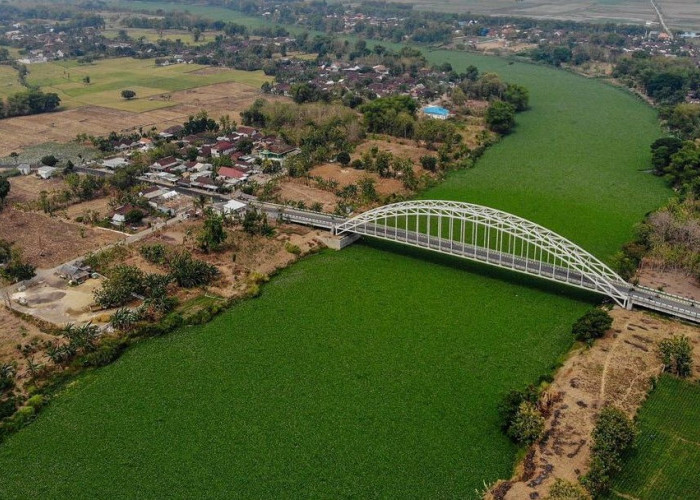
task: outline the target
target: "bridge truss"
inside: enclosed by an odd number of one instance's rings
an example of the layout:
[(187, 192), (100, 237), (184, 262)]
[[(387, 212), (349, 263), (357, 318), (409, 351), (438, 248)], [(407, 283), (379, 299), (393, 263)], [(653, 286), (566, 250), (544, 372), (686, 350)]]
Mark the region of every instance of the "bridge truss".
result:
[(623, 307), (628, 307), (630, 285), (605, 264), (569, 240), (537, 224), (522, 218), (496, 209), (468, 203), (437, 200), (415, 200), (387, 205), (366, 212), (334, 226), (334, 234), (354, 233), (428, 249), (520, 272), (603, 294), (609, 297)]

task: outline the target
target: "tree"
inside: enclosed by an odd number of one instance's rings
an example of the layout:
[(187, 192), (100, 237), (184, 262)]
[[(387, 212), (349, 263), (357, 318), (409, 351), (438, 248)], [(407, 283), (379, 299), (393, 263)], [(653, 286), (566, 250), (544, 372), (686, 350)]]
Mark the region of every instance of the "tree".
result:
[(633, 444), (637, 434), (637, 430), (633, 422), (620, 410), (611, 406), (607, 406), (602, 409), (592, 434), (593, 444), (591, 450), (591, 464), (589, 472), (582, 481), (587, 490), (596, 497), (605, 494), (609, 489), (612, 476), (620, 470), (622, 463), (621, 458), (623, 453)]
[(11, 185), (8, 179), (4, 177), (0, 177), (0, 210), (4, 206), (6, 197), (8, 196), (11, 188)]
[(515, 107), (511, 104), (497, 99), (490, 104), (487, 110), (485, 119), (487, 124), (492, 131), (502, 134), (508, 134), (515, 125)]
[(131, 100), (132, 99), (136, 96), (136, 92), (132, 90), (128, 89), (125, 89), (121, 91), (121, 97), (127, 100)]
[(266, 213), (257, 211), (255, 208), (247, 211), (242, 221), (242, 225), (245, 232), (252, 235), (260, 235), (269, 236), (273, 234), (273, 229), (268, 223)]
[(520, 405), (508, 430), (509, 436), (517, 442), (529, 445), (536, 441), (542, 434), (544, 430), (545, 420), (535, 405), (531, 402), (523, 401)]
[(572, 327), (572, 332), (577, 340), (592, 343), (594, 339), (602, 337), (611, 327), (613, 321), (611, 316), (604, 310), (599, 308), (595, 308), (588, 311), (580, 318), (576, 321)]
[(516, 112), (525, 111), (529, 106), (529, 91), (523, 86), (515, 84), (508, 84), (503, 97), (505, 101), (513, 105)]
[(210, 251), (217, 251), (223, 243), (228, 237), (223, 225), (223, 218), (211, 210), (208, 211), (203, 229), (199, 235), (198, 239), (198, 243), (201, 250), (208, 253)]
[(82, 80), (84, 84), (89, 85), (91, 83), (91, 79), (89, 75), (86, 75)]
[(112, 269), (109, 273), (108, 279), (102, 283), (102, 287), (94, 291), (95, 302), (103, 308), (108, 308), (121, 306), (133, 300), (133, 295), (143, 293), (144, 287), (143, 283), (144, 279), (144, 272), (133, 266), (119, 265)]
[(180, 286), (184, 288), (189, 288), (206, 285), (212, 281), (220, 274), (216, 267), (198, 259), (193, 259), (190, 253), (186, 252), (177, 253), (172, 256), (169, 262), (171, 273), (170, 277)]
[(342, 151), (337, 154), (336, 158), (339, 163), (344, 167), (345, 167), (350, 163), (351, 159), (350, 154), (346, 151)]
[(246, 155), (250, 154), (252, 151), (254, 146), (254, 142), (249, 138), (241, 138), (236, 145), (236, 150)]
[(692, 357), (693, 347), (688, 337), (684, 335), (674, 336), (672, 338), (662, 340), (659, 344), (659, 349), (662, 360), (664, 364), (664, 370), (674, 374), (680, 377), (689, 377), (692, 373)]
[(59, 160), (53, 155), (45, 155), (47, 156), (42, 157), (40, 161), (44, 165), (52, 167), (56, 165), (57, 164)]
[(437, 165), (437, 159), (435, 156), (425, 155), (420, 158), (420, 161), (423, 168), (432, 172), (436, 171)]
[(564, 480), (558, 477), (550, 488), (548, 495), (544, 500), (589, 500), (592, 498), (585, 489), (581, 485)]
[(144, 212), (137, 208), (134, 208), (130, 210), (125, 214), (125, 222), (128, 224), (139, 224), (144, 217)]

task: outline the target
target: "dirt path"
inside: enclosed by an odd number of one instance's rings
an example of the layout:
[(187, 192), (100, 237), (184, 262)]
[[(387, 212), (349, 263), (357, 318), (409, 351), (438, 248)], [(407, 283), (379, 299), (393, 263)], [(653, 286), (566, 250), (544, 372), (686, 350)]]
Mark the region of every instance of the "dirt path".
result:
[(600, 409), (607, 404), (615, 405), (631, 416), (635, 414), (648, 393), (652, 377), (657, 376), (662, 370), (657, 344), (661, 340), (676, 334), (688, 335), (694, 345), (694, 379), (700, 375), (700, 328), (661, 318), (644, 312), (615, 309), (610, 313), (614, 319), (612, 329), (590, 349), (582, 348), (573, 352), (556, 375), (554, 380), (543, 396), (540, 404), (546, 411), (546, 423), (544, 438), (532, 447), (512, 480), (499, 483), (496, 498), (514, 499), (546, 497), (551, 485), (557, 477), (574, 482), (587, 472), (590, 453), (590, 436)]

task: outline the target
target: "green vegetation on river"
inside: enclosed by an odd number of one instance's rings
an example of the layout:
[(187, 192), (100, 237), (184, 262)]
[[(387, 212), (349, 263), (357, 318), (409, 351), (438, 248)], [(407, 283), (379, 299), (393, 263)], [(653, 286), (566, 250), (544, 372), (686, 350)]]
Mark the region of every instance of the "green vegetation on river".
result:
[[(35, 422), (0, 445), (0, 498), (36, 496), (65, 498), (234, 496), (255, 497), (470, 497), (486, 482), (510, 475), (516, 449), (499, 430), (496, 406), (503, 392), (536, 381), (571, 345), (570, 325), (593, 303), (591, 296), (510, 273), (390, 245), (368, 243), (306, 259), (273, 279), (260, 298), (244, 302), (204, 326), (183, 329), (168, 336), (143, 342), (112, 365), (82, 376), (60, 393)], [(423, 197), (470, 201), (513, 212), (561, 233), (603, 259), (609, 259), (632, 234), (633, 226), (649, 211), (661, 205), (670, 194), (661, 180), (641, 171), (650, 167), (648, 145), (661, 134), (653, 110), (620, 90), (549, 68), (451, 52), (430, 52), (432, 61), (448, 61), (461, 72), (469, 63), (530, 88), (531, 110), (519, 115), (517, 131), (489, 150), (472, 170), (454, 173)]]
[(79, 378), (44, 411), (37, 421), (0, 445), (0, 498), (27, 496), (75, 498), (227, 496), (236, 491), (248, 498), (374, 496), (411, 497), (470, 496), (485, 480), (509, 475), (515, 449), (499, 430), (495, 408), (502, 392), (537, 378), (570, 344), (570, 324), (589, 306), (564, 289), (546, 293), (528, 278), (513, 280), (485, 268), (431, 254), (380, 244), (368, 244), (310, 258), (284, 271), (265, 287), (261, 297), (237, 306), (205, 326), (188, 328), (137, 346), (112, 365)]

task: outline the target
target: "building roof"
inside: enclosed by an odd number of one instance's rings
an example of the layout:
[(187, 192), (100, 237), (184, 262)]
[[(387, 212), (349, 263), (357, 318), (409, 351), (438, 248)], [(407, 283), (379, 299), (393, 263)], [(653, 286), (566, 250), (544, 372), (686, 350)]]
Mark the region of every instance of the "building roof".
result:
[(221, 167), (218, 172), (219, 175), (224, 177), (237, 179), (241, 179), (246, 176), (246, 174), (237, 169), (230, 167)]

